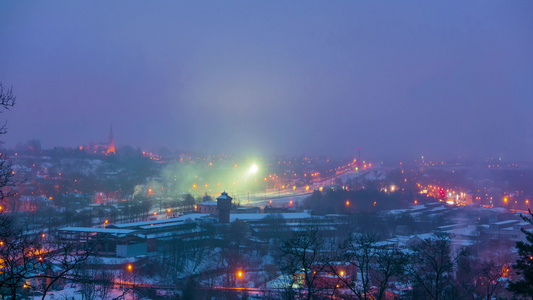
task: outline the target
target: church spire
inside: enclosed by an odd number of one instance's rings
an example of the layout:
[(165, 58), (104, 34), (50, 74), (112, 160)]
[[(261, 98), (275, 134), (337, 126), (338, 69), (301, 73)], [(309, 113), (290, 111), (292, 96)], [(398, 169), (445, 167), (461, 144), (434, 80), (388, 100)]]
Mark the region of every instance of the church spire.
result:
[(115, 143), (114, 139), (112, 125), (110, 128), (110, 131), (108, 143), (108, 147), (107, 152), (108, 154), (111, 153), (115, 154)]

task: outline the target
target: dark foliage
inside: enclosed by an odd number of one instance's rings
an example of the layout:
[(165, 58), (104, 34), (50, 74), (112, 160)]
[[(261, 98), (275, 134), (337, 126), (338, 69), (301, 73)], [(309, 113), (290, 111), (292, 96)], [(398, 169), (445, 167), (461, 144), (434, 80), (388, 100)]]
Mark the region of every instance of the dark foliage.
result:
[[(518, 241), (516, 245), (518, 252), (519, 258), (513, 266), (519, 276), (520, 274), (522, 279), (509, 283), (508, 290), (518, 295), (528, 296), (533, 298), (533, 233), (529, 232), (522, 228), (521, 231), (526, 235), (527, 242)], [(529, 209), (529, 217), (522, 214), (522, 218), (533, 225), (533, 213)]]
[(369, 189), (365, 189), (354, 191), (348, 191), (340, 189), (342, 190), (329, 190), (324, 193), (316, 191), (304, 201), (304, 208), (312, 210), (314, 212), (320, 212), (320, 214), (325, 214), (336, 213), (341, 214), (363, 212), (374, 212), (391, 209), (399, 208), (403, 197), (409, 197), (399, 192), (387, 193)]

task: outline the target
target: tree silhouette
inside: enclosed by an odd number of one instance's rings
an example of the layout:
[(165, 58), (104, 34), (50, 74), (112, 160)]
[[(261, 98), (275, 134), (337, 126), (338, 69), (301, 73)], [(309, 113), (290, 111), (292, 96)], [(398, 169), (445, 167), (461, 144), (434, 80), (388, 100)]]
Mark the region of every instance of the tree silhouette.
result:
[[(521, 241), (517, 241), (516, 248), (518, 251), (519, 258), (513, 266), (519, 276), (521, 274), (521, 279), (509, 283), (508, 290), (517, 295), (523, 295), (533, 297), (533, 234), (523, 228), (520, 230), (526, 235), (526, 242)], [(526, 214), (521, 216), (523, 220), (533, 225), (533, 214), (529, 208), (529, 218)]]
[(414, 298), (434, 299), (434, 300), (450, 298), (453, 293), (453, 274), (456, 268), (458, 260), (466, 254), (466, 250), (462, 248), (452, 252), (451, 238), (448, 234), (436, 234), (432, 237), (414, 243), (411, 248), (412, 254), (412, 258), (408, 268), (409, 273), (414, 283)]
[[(0, 201), (4, 199), (9, 196), (9, 192), (6, 189), (7, 186), (11, 185), (11, 178), (13, 177), (12, 166), (10, 162), (7, 159), (5, 155), (0, 155)], [(0, 113), (4, 110), (8, 110), (14, 106), (16, 98), (13, 94), (12, 88), (6, 89), (0, 81)], [(0, 125), (0, 135), (6, 134), (7, 132), (6, 122)], [(4, 143), (0, 140), (0, 145)]]

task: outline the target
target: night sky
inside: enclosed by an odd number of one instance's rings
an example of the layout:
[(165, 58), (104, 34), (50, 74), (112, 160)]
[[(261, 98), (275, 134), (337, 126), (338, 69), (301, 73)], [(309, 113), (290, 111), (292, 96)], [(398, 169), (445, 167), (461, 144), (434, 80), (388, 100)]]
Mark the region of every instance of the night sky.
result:
[(76, 146), (93, 142), (105, 142), (112, 124), (117, 145), (130, 145), (148, 150), (161, 148), (226, 153), (354, 155), (358, 146), (366, 156), (378, 159), (427, 156), (437, 158), (502, 156), (509, 159), (533, 160), (533, 1), (484, 1), (71, 1), (1, 1), (0, 6), (0, 82), (12, 87), (17, 97), (16, 107), (0, 116), (8, 121), (9, 132), (4, 138), (7, 148), (33, 138), (40, 140), (44, 148), (56, 146)]

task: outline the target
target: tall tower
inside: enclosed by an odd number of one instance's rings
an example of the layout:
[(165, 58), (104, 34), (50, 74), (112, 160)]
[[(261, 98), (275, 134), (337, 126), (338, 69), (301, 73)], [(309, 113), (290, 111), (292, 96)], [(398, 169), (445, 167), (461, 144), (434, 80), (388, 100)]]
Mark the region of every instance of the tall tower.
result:
[(113, 133), (112, 127), (111, 125), (110, 132), (108, 142), (108, 146), (107, 151), (108, 155), (110, 153), (116, 154), (115, 149), (115, 143)]
[(217, 197), (217, 206), (219, 213), (219, 222), (222, 223), (230, 223), (230, 217), (231, 203), (232, 199), (225, 191), (220, 195), (222, 196)]

